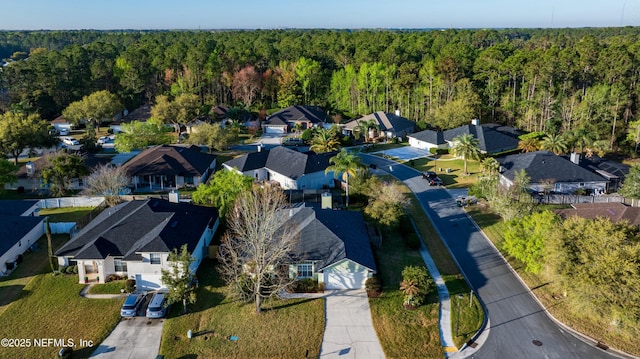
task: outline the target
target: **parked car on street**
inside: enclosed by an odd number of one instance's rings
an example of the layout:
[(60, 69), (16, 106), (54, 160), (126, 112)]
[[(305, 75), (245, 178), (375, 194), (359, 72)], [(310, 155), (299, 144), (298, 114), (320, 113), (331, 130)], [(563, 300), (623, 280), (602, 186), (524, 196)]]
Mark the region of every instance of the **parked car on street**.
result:
[(69, 146), (73, 146), (80, 145), (79, 141), (72, 137), (61, 137), (62, 143), (65, 145)]
[(435, 172), (431, 171), (427, 171), (422, 173), (422, 175), (423, 179), (427, 180), (430, 186), (439, 186), (443, 185), (443, 181), (439, 178)]
[(304, 145), (304, 141), (300, 138), (287, 138), (281, 143), (285, 146), (300, 146)]
[(146, 318), (163, 318), (166, 314), (168, 308), (166, 303), (167, 301), (166, 297), (166, 293), (160, 292), (156, 292), (153, 296), (147, 308), (146, 313)]
[(141, 293), (137, 294), (129, 294), (126, 299), (121, 309), (121, 317), (135, 317), (143, 302), (145, 298), (145, 294)]

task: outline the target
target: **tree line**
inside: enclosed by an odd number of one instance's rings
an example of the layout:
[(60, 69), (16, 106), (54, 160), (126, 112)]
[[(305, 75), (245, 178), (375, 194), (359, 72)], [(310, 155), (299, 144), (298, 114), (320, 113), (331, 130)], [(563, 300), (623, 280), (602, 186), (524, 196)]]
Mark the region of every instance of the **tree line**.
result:
[(559, 135), (582, 131), (590, 133), (595, 141), (604, 141), (612, 151), (626, 141), (631, 122), (637, 118), (640, 51), (637, 27), (620, 28), (411, 31), (283, 30), (236, 31), (0, 32), (0, 54), (13, 61), (1, 71), (2, 109), (37, 113), (45, 119), (52, 119), (71, 103), (102, 89), (117, 95), (125, 107), (131, 109), (143, 103), (152, 102), (160, 95), (175, 97), (184, 94), (193, 95), (201, 107), (223, 104), (246, 107), (253, 110), (280, 108), (295, 104), (323, 105), (333, 113), (349, 117), (381, 110), (389, 112), (399, 110), (403, 116), (416, 121), (421, 127), (452, 128), (468, 122), (470, 118), (512, 125), (525, 130)]

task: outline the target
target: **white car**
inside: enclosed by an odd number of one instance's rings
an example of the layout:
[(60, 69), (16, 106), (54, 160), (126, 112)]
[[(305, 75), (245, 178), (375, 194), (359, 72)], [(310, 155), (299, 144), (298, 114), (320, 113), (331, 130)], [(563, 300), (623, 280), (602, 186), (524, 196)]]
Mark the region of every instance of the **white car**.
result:
[(70, 137), (61, 137), (62, 143), (68, 146), (75, 146), (80, 144), (79, 141), (74, 138)]
[(105, 144), (113, 143), (115, 140), (115, 136), (111, 135), (112, 136), (103, 136), (98, 139), (97, 143), (102, 145)]

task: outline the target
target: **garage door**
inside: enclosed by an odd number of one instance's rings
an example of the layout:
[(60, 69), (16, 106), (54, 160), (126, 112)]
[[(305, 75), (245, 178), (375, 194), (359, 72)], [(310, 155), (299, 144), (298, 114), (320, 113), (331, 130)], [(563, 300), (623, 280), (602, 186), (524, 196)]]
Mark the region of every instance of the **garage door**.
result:
[(136, 286), (138, 290), (156, 290), (162, 287), (161, 275), (149, 274), (136, 274)]
[(280, 126), (266, 126), (266, 133), (269, 134), (281, 134), (285, 133), (284, 127)]
[(355, 289), (364, 288), (367, 277), (365, 272), (355, 272), (341, 273), (325, 272), (324, 277), (325, 289)]

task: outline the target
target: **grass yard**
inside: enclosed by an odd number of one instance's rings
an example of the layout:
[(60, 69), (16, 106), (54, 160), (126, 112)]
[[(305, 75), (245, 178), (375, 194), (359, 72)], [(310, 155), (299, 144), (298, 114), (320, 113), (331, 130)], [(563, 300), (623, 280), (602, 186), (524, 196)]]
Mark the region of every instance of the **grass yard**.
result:
[[(467, 164), (468, 175), (463, 174), (464, 164), (463, 160), (454, 158), (453, 155), (441, 155), (437, 160), (425, 158), (417, 159), (403, 163), (409, 165), (420, 171), (432, 171), (436, 172), (443, 182), (446, 187), (451, 188), (465, 188), (475, 183), (481, 174), (480, 161), (469, 160)], [(445, 172), (448, 167), (451, 172)]]
[(438, 319), (439, 304), (436, 291), (430, 294), (427, 302), (415, 310), (404, 310), (403, 305), (403, 295), (399, 288), (402, 277), (401, 273), (405, 266), (412, 265), (425, 266), (418, 251), (408, 249), (403, 242), (402, 238), (398, 232), (383, 234), (382, 246), (375, 250), (378, 268), (378, 275), (383, 285), (383, 293), (379, 298), (369, 298), (373, 324), (387, 358), (409, 358), (426, 357), (430, 358), (443, 357), (444, 352), (440, 342)]
[(95, 284), (90, 287), (88, 293), (91, 294), (122, 294), (121, 289), (124, 289), (126, 280), (117, 280), (102, 284)]
[[(225, 288), (218, 275), (213, 260), (204, 260), (201, 265), (198, 274), (200, 284), (197, 303), (190, 307), (191, 314), (176, 316), (182, 309), (180, 305), (173, 305), (164, 326), (160, 353), (169, 358), (292, 358), (319, 357), (324, 328), (324, 299), (299, 299), (283, 301), (277, 300), (266, 303), (264, 312), (256, 316), (253, 304), (246, 304), (231, 300), (225, 296)], [(190, 328), (194, 334), (194, 339), (187, 339), (186, 334)], [(238, 336), (238, 342), (228, 340), (229, 336)]]
[[(538, 276), (524, 271), (524, 266), (520, 261), (503, 253), (506, 259), (537, 297), (554, 317), (574, 329), (608, 345), (635, 355), (640, 355), (640, 347), (637, 340), (640, 335), (640, 328), (613, 329), (611, 325), (598, 316), (591, 315), (591, 313), (569, 305), (568, 301), (563, 301), (559, 295), (560, 289), (552, 283), (545, 282)], [(491, 212), (486, 207), (472, 206), (467, 209), (469, 213), (491, 241), (499, 248), (503, 240), (503, 234), (504, 223), (498, 215)]]
[(95, 207), (62, 207), (60, 208), (54, 208), (40, 209), (40, 216), (49, 216), (49, 222), (75, 222), (87, 216)]
[[(74, 350), (74, 357), (88, 357), (94, 348), (79, 348), (80, 340), (91, 340), (95, 343), (101, 342), (115, 326), (121, 317), (119, 311), (123, 299), (88, 299), (80, 297), (79, 293), (83, 286), (77, 283), (77, 275), (60, 275), (54, 276), (49, 273), (36, 275), (25, 285), (21, 292), (20, 298), (8, 305), (0, 316), (0, 338), (21, 338), (33, 340), (35, 338), (55, 338), (72, 339), (77, 346)], [(53, 358), (60, 347), (40, 347), (34, 346), (32, 341), (32, 347), (14, 348), (1, 348), (0, 353), (0, 358)]]
[[(36, 243), (37, 250), (25, 252), (22, 263), (8, 276), (4, 277), (0, 277), (0, 316), (8, 306), (18, 298), (24, 294), (28, 294), (24, 289), (27, 284), (37, 275), (51, 271), (49, 263), (47, 259), (47, 243), (46, 236), (42, 236)], [(63, 234), (52, 235), (52, 242), (54, 250), (58, 248), (69, 239), (69, 235)]]

